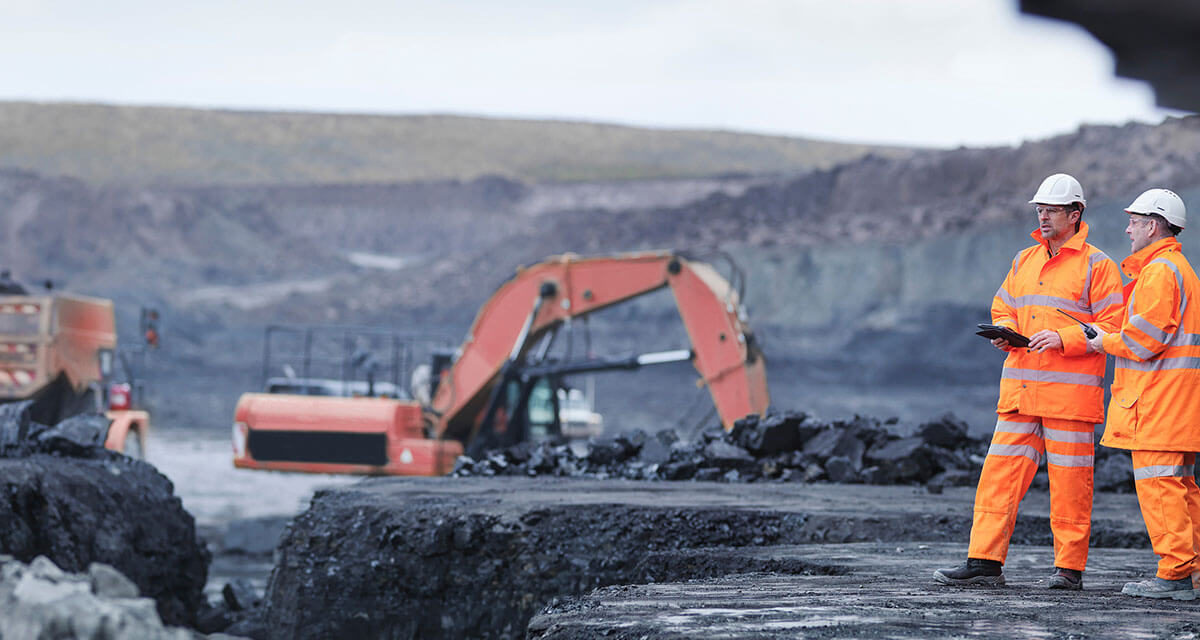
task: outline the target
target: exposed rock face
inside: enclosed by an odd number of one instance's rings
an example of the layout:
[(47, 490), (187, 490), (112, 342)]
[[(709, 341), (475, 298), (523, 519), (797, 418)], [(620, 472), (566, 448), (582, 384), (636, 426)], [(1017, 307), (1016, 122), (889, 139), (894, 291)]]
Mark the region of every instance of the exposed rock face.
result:
[[(169, 480), (150, 465), (87, 443), (93, 439), (86, 427), (91, 418), (83, 415), (50, 428), (32, 423), (21, 424), (20, 406), (8, 408), (9, 421), (0, 425), (0, 436), (7, 434), (8, 446), (0, 446), (0, 552), (26, 563), (42, 555), (67, 572), (83, 572), (93, 563), (109, 564), (133, 581), (142, 595), (154, 600), (162, 620), (168, 624), (193, 626), (197, 610), (202, 606), (210, 552), (197, 539), (193, 517), (185, 511)], [(13, 434), (25, 434), (26, 440), (13, 441)]]

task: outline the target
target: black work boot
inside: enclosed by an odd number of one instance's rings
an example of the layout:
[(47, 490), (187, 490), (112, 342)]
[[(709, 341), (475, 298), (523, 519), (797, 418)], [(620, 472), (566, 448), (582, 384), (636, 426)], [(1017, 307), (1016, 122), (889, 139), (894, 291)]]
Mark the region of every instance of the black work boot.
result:
[(966, 562), (958, 567), (935, 570), (934, 575), (935, 581), (941, 584), (960, 586), (978, 585), (983, 586), (1001, 586), (1005, 584), (1001, 563), (997, 561), (972, 558), (968, 558)]
[(1054, 573), (1050, 576), (1047, 586), (1050, 589), (1082, 590), (1082, 572), (1077, 570), (1067, 569), (1056, 567)]

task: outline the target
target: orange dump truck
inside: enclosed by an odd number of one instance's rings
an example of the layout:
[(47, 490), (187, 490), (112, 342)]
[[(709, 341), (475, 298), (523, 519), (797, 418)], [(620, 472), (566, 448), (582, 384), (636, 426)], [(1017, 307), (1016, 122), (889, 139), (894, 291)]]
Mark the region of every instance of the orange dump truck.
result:
[(2, 293), (0, 297), (0, 403), (33, 399), (29, 416), (36, 422), (52, 425), (71, 416), (90, 411), (104, 411), (111, 422), (105, 444), (107, 448), (140, 456), (144, 449), (150, 428), (149, 413), (132, 407), (132, 389), (129, 383), (111, 383), (111, 374), (116, 361), (117, 336), (112, 301), (48, 291), (41, 295)]

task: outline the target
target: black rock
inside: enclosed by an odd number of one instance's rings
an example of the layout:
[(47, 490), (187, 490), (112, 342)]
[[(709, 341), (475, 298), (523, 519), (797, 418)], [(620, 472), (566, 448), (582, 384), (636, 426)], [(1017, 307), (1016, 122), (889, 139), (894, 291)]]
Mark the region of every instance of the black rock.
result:
[(863, 469), (860, 473), (862, 481), (867, 484), (878, 485), (886, 485), (895, 483), (895, 478), (889, 467), (871, 466)]
[(616, 438), (602, 438), (591, 438), (588, 443), (588, 450), (586, 457), (589, 462), (599, 465), (609, 465), (620, 461), (624, 456), (629, 445), (628, 441), (620, 441)]
[(261, 599), (249, 581), (244, 578), (236, 578), (224, 586), (222, 590), (222, 598), (231, 611), (242, 611), (257, 607)]
[(97, 413), (87, 413), (70, 417), (53, 426), (30, 431), (30, 436), (36, 441), (39, 450), (49, 453), (59, 453), (72, 456), (85, 455), (92, 449), (102, 447), (106, 439), (110, 422), (104, 415)]
[(827, 460), (833, 456), (841, 456), (847, 458), (856, 469), (861, 468), (865, 446), (856, 433), (861, 430), (851, 426), (842, 426), (834, 425), (821, 431), (806, 442), (803, 449), (805, 453), (815, 456), (819, 460)]
[(660, 466), (659, 471), (662, 477), (667, 480), (685, 480), (690, 479), (696, 474), (697, 466), (694, 462), (687, 460), (681, 461), (669, 462)]
[(773, 414), (760, 419), (755, 415), (748, 416), (736, 422), (729, 434), (729, 441), (738, 445), (759, 456), (794, 451), (802, 445), (799, 427), (807, 418), (806, 413), (790, 412), (783, 414)]
[(927, 480), (935, 471), (928, 445), (920, 437), (911, 437), (888, 442), (871, 450), (867, 454), (868, 459), (890, 470), (896, 481), (910, 482)]
[(640, 449), (649, 438), (649, 436), (643, 429), (632, 429), (622, 434), (619, 437), (630, 444), (635, 452)]
[(859, 478), (857, 473), (851, 460), (843, 456), (833, 456), (826, 461), (825, 468), (826, 473), (831, 481), (837, 483), (850, 483), (857, 482)]
[(648, 438), (642, 446), (637, 457), (639, 461), (649, 464), (660, 464), (670, 461), (672, 452), (670, 445), (662, 442), (658, 437), (654, 438)]
[(746, 468), (755, 464), (755, 459), (745, 449), (723, 441), (715, 441), (708, 444), (704, 450), (704, 455), (709, 464), (727, 469), (732, 468)]
[(968, 441), (967, 424), (950, 413), (946, 413), (940, 419), (922, 424), (916, 431), (916, 436), (932, 445), (953, 449), (963, 445)]
[(976, 486), (979, 476), (978, 472), (959, 469), (950, 469), (935, 475), (927, 481), (927, 486), (935, 486), (939, 487), (950, 486), (957, 486), (961, 487), (970, 486)]
[(692, 479), (700, 481), (714, 481), (720, 479), (723, 475), (725, 473), (723, 469), (712, 467), (704, 467), (696, 470), (696, 471)]
[(16, 447), (26, 439), (30, 426), (29, 408), (32, 403), (31, 399), (26, 401), (0, 404), (0, 451)]
[(206, 606), (196, 615), (196, 630), (205, 634), (212, 634), (224, 631), (234, 623), (235, 617), (227, 607), (218, 607)]
[(271, 627), (265, 623), (262, 619), (252, 613), (251, 615), (235, 622), (224, 631), (228, 636), (250, 638), (253, 640), (268, 640), (271, 636)]
[(458, 477), (473, 475), (474, 471), (475, 463), (474, 459), (464, 455), (461, 455), (456, 458), (455, 464), (450, 474)]

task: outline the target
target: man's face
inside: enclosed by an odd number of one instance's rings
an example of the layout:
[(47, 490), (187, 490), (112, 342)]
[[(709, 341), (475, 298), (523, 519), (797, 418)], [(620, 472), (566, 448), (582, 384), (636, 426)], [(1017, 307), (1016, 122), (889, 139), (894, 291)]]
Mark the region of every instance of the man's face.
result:
[(1075, 225), (1079, 219), (1079, 214), (1072, 208), (1067, 206), (1038, 204), (1035, 208), (1039, 223), (1039, 231), (1045, 240), (1055, 242), (1060, 242), (1068, 238), (1075, 233)]
[(1129, 214), (1129, 222), (1125, 231), (1131, 240), (1131, 253), (1135, 253), (1148, 246), (1153, 242), (1152, 236), (1155, 231), (1156, 222), (1149, 216), (1137, 214)]

